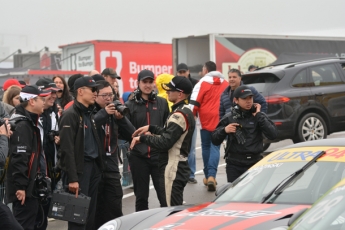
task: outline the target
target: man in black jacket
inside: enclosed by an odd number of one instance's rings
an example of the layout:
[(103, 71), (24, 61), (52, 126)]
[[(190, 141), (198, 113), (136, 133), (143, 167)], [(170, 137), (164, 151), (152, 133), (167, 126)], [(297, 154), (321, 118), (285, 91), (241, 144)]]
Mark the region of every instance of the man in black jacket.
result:
[(93, 105), (97, 94), (98, 86), (91, 77), (81, 77), (76, 80), (74, 84), (74, 91), (76, 98), (73, 105), (69, 108), (65, 110), (60, 119), (59, 125), (60, 131), (60, 148), (61, 156), (60, 161), (64, 176), (63, 180), (68, 186), (70, 192), (75, 193), (77, 198), (80, 189), (83, 194), (91, 198), (86, 226), (70, 222), (68, 223), (69, 229), (94, 229), (94, 221), (97, 199), (97, 189), (101, 178), (102, 160), (102, 145), (99, 139), (92, 111), (94, 109)]
[[(137, 129), (143, 126), (152, 124), (153, 125), (163, 126), (165, 121), (169, 114), (169, 110), (167, 102), (164, 98), (156, 97), (154, 90), (154, 75), (152, 71), (146, 70), (142, 70), (138, 75), (138, 88), (134, 93), (132, 100), (127, 100), (126, 105), (129, 108), (130, 112), (127, 116), (135, 128)], [(134, 193), (136, 197), (136, 211), (148, 210), (148, 202), (149, 192), (150, 176), (151, 176), (160, 204), (162, 205), (161, 195), (159, 191), (159, 181), (158, 160), (159, 150), (150, 147), (143, 143), (135, 146), (130, 153), (129, 162), (132, 174), (134, 189)]]
[[(132, 148), (138, 143), (145, 143), (149, 146), (155, 147), (161, 151), (159, 158), (160, 174), (160, 187), (163, 199), (163, 207), (170, 206), (182, 205), (183, 201), (183, 190), (189, 178), (190, 172), (188, 161), (188, 153), (189, 155), (195, 124), (194, 115), (185, 100), (192, 91), (193, 87), (189, 80), (180, 76), (176, 76), (164, 87), (167, 91), (168, 95), (168, 100), (174, 103), (172, 107), (172, 110), (163, 128), (156, 125), (147, 125), (137, 130), (133, 135), (133, 139), (130, 147)], [(155, 135), (142, 135), (148, 132)]]
[(102, 80), (97, 82), (101, 87), (97, 95), (95, 105), (96, 109), (95, 112), (97, 112), (94, 117), (96, 123), (98, 134), (103, 145), (102, 152), (102, 157), (104, 168), (101, 181), (99, 185), (98, 192), (96, 215), (96, 227), (97, 229), (102, 225), (107, 222), (123, 215), (122, 210), (122, 202), (123, 192), (120, 180), (121, 178), (118, 165), (118, 162), (120, 158), (119, 154), (120, 152), (118, 148), (118, 137), (120, 133), (122, 138), (128, 141), (131, 141), (131, 137), (135, 129), (128, 119), (122, 115), (116, 109), (113, 102), (114, 95), (109, 82)]
[(22, 103), (16, 107), (16, 114), (12, 114), (12, 119), (16, 119), (16, 130), (14, 131), (10, 140), (10, 156), (7, 174), (6, 185), (6, 203), (13, 203), (13, 213), (15, 217), (24, 229), (34, 229), (35, 222), (39, 206), (38, 196), (35, 192), (35, 179), (40, 170), (45, 171), (46, 166), (43, 160), (41, 163), (41, 142), (40, 131), (37, 126), (39, 115), (43, 112), (45, 101), (44, 103), (45, 97), (51, 93), (39, 90), (36, 86), (25, 86), (20, 93)]
[[(197, 129), (197, 128), (195, 125), (195, 129), (193, 135), (191, 147), (191, 150), (188, 156), (188, 163), (191, 170), (191, 173), (189, 177), (188, 183), (195, 184), (197, 183), (197, 180), (195, 179), (196, 163), (195, 155), (196, 149)], [(177, 67), (177, 76), (182, 76), (187, 78), (192, 84), (193, 89), (194, 87), (198, 82), (199, 81), (195, 79), (190, 76), (190, 72), (187, 65), (184, 63), (180, 63)], [(188, 97), (188, 104), (190, 101), (190, 94)]]
[(266, 115), (260, 111), (261, 105), (257, 103), (253, 104), (253, 93), (250, 87), (246, 86), (240, 86), (234, 90), (234, 100), (235, 104), (231, 109), (231, 111), (222, 118), (212, 135), (212, 143), (215, 145), (220, 145), (227, 136), (228, 138), (225, 154), (227, 178), (228, 182), (232, 182), (249, 168), (260, 160), (262, 159), (261, 153), (263, 152), (263, 134), (269, 139), (275, 139), (277, 135), (277, 130), (274, 124)]

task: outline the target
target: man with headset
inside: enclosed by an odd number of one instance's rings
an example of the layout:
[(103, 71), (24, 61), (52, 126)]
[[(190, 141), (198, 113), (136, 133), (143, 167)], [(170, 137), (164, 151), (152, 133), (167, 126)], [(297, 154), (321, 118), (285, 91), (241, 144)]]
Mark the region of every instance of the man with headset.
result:
[[(127, 101), (125, 105), (129, 108), (130, 112), (127, 116), (128, 118), (136, 129), (148, 125), (156, 125), (162, 127), (167, 119), (169, 112), (167, 101), (163, 98), (157, 97), (154, 91), (154, 75), (152, 71), (148, 70), (142, 70), (138, 75), (138, 88), (134, 91), (132, 99)], [(134, 193), (136, 197), (136, 211), (148, 210), (148, 202), (149, 192), (150, 176), (151, 176), (160, 204), (162, 205), (161, 193), (159, 191), (159, 175), (158, 160), (159, 150), (150, 147), (143, 143), (137, 145), (130, 151), (129, 162), (132, 174), (134, 189)]]

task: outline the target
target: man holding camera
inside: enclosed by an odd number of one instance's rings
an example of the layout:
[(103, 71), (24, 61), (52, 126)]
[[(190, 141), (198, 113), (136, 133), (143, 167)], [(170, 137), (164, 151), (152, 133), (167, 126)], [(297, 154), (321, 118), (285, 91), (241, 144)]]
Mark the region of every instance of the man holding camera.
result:
[(265, 113), (261, 112), (261, 105), (257, 103), (253, 104), (253, 93), (250, 87), (242, 85), (236, 88), (233, 94), (234, 98), (234, 105), (229, 113), (226, 114), (220, 121), (216, 129), (212, 134), (212, 143), (215, 145), (220, 145), (227, 136), (228, 138), (225, 153), (227, 178), (228, 182), (232, 182), (238, 178), (242, 174), (253, 165), (262, 159), (261, 153), (263, 152), (263, 134), (269, 139), (275, 139), (277, 135), (277, 129), (273, 122), (269, 119)]
[(160, 191), (163, 198), (162, 207), (182, 205), (183, 201), (183, 191), (189, 179), (190, 173), (190, 169), (188, 163), (188, 155), (190, 151), (195, 125), (194, 115), (185, 100), (186, 100), (192, 91), (193, 87), (191, 82), (187, 78), (180, 76), (176, 76), (167, 84), (163, 84), (163, 88), (167, 91), (169, 101), (173, 102), (172, 110), (164, 126), (150, 125), (145, 126), (135, 131), (131, 145), (131, 150), (137, 143), (144, 143), (149, 146), (154, 147), (160, 150), (159, 162), (160, 172)]
[(99, 139), (92, 112), (94, 103), (96, 98), (99, 85), (90, 77), (81, 77), (76, 80), (74, 84), (74, 89), (75, 97), (74, 104), (63, 113), (60, 119), (59, 125), (60, 133), (60, 148), (61, 156), (60, 160), (64, 183), (68, 185), (69, 191), (76, 194), (76, 198), (79, 192), (87, 196), (91, 197), (89, 208), (88, 218), (85, 225), (69, 222), (68, 229), (94, 229), (94, 221), (97, 199), (97, 191), (101, 176), (101, 171), (103, 167), (102, 160), (102, 144)]
[(97, 95), (95, 105), (96, 109), (95, 112), (97, 112), (94, 117), (97, 128), (98, 134), (103, 145), (102, 152), (102, 158), (104, 166), (101, 181), (98, 188), (98, 196), (97, 201), (96, 216), (95, 220), (97, 229), (106, 222), (121, 216), (123, 215), (122, 210), (122, 202), (123, 192), (120, 180), (121, 178), (118, 163), (121, 159), (119, 155), (120, 151), (118, 149), (118, 136), (121, 135), (123, 139), (130, 141), (132, 135), (135, 130), (133, 126), (127, 118), (123, 116), (126, 110), (123, 105), (116, 103), (119, 101), (113, 101), (114, 95), (109, 82), (102, 80), (97, 82), (101, 87)]
[(39, 164), (45, 161), (40, 161), (42, 156), (41, 153), (41, 140), (40, 131), (37, 125), (39, 117), (43, 112), (45, 103), (45, 97), (51, 93), (49, 92), (40, 90), (35, 86), (25, 86), (20, 93), (21, 103), (16, 108), (16, 114), (13, 114), (11, 119), (16, 119), (16, 128), (10, 140), (10, 156), (7, 174), (6, 175), (6, 203), (13, 203), (13, 213), (18, 222), (21, 224), (24, 229), (34, 229), (36, 217), (38, 212), (39, 204), (38, 197), (36, 193), (35, 181), (40, 169), (46, 168), (46, 165)]
[[(127, 116), (136, 129), (146, 125), (157, 125), (162, 127), (168, 116), (169, 110), (167, 102), (164, 98), (156, 97), (156, 93), (154, 91), (154, 75), (152, 71), (148, 70), (142, 70), (138, 75), (138, 87), (135, 91), (132, 99), (126, 102), (126, 106), (129, 108), (130, 112)], [(143, 143), (137, 145), (130, 151), (129, 162), (132, 174), (134, 189), (134, 193), (136, 197), (136, 211), (148, 210), (148, 202), (149, 192), (150, 176), (151, 176), (160, 204), (162, 205), (161, 195), (159, 191), (159, 180), (158, 157), (160, 151), (155, 148), (152, 148)]]

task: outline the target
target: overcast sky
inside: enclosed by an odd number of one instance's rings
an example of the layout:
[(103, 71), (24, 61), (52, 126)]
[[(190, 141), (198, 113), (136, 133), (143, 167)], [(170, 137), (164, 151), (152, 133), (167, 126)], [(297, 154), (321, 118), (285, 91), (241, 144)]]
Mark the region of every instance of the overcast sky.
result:
[(190, 0), (91, 0), (0, 0), (0, 50), (9, 47), (11, 52), (20, 48), (25, 52), (29, 51), (37, 51), (46, 46), (53, 50), (58, 50), (59, 45), (96, 39), (105, 40), (157, 41), (167, 43), (171, 43), (172, 38), (213, 33), (259, 34), (340, 36), (345, 38), (345, 0), (330, 0), (326, 1), (306, 0)]

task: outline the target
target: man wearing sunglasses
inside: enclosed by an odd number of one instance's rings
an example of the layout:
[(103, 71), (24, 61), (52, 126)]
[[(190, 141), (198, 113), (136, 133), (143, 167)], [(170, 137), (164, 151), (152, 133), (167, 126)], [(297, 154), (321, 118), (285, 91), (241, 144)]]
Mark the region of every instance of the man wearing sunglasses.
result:
[(96, 215), (95, 221), (97, 230), (102, 225), (107, 222), (123, 215), (122, 210), (122, 202), (123, 192), (120, 180), (121, 178), (118, 165), (119, 159), (121, 163), (120, 153), (118, 146), (118, 138), (121, 134), (121, 138), (127, 141), (131, 141), (131, 136), (135, 130), (135, 129), (128, 119), (122, 115), (117, 111), (113, 102), (114, 95), (110, 83), (104, 80), (96, 81), (101, 87), (96, 97), (95, 110), (95, 120), (97, 127), (98, 134), (102, 143), (102, 158), (104, 165), (104, 169), (102, 173), (102, 178), (98, 188), (98, 193)]
[[(195, 155), (196, 149), (197, 129), (195, 125), (195, 129), (193, 135), (190, 153), (189, 152), (188, 159), (188, 163), (191, 171), (188, 183), (192, 184), (196, 184), (197, 182), (196, 178), (195, 180), (196, 162)], [(189, 79), (192, 84), (193, 88), (197, 84), (198, 80), (195, 79), (190, 76), (190, 72), (187, 65), (184, 63), (180, 63), (177, 67), (177, 76), (182, 76), (188, 79)], [(190, 94), (188, 98), (188, 104), (190, 101)]]
[(188, 161), (188, 156), (190, 149), (193, 134), (195, 126), (195, 120), (192, 112), (185, 100), (187, 99), (193, 88), (189, 80), (180, 76), (176, 76), (167, 84), (162, 84), (163, 88), (167, 91), (169, 101), (173, 102), (172, 111), (165, 123), (164, 128), (156, 125), (147, 125), (136, 130), (133, 134), (133, 139), (130, 147), (132, 150), (137, 143), (144, 143), (151, 147), (157, 148), (160, 152), (159, 161), (160, 172), (159, 179), (161, 197), (163, 198), (162, 203), (162, 207), (182, 205), (183, 201), (183, 191), (189, 178), (190, 172)]
[(69, 109), (65, 110), (61, 117), (59, 122), (60, 134), (61, 168), (64, 172), (63, 181), (67, 185), (70, 192), (75, 193), (77, 197), (80, 192), (87, 196), (91, 197), (87, 222), (86, 226), (70, 222), (68, 224), (68, 229), (94, 229), (94, 220), (96, 208), (98, 187), (101, 177), (101, 171), (103, 167), (102, 160), (102, 146), (97, 131), (92, 112), (96, 97), (99, 85), (90, 77), (82, 77), (75, 80), (74, 87), (75, 98), (74, 103)]

